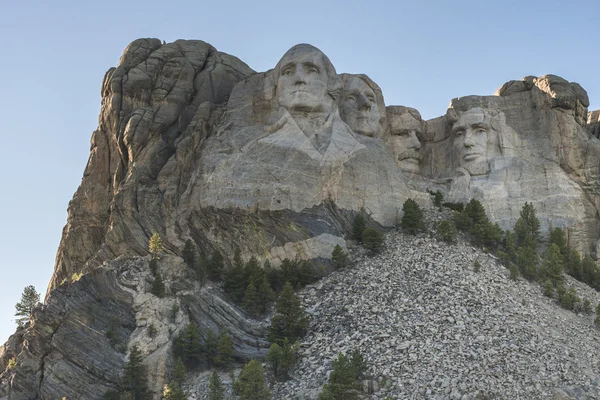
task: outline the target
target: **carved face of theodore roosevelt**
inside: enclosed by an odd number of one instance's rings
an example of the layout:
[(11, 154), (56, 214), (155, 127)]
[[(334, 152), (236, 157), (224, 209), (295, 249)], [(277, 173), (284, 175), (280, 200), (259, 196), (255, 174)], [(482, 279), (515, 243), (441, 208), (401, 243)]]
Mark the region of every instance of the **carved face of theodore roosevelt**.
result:
[(411, 108), (399, 106), (392, 106), (387, 108), (389, 128), (389, 144), (397, 159), (397, 164), (402, 171), (413, 174), (418, 174), (420, 171), (421, 153), (420, 155), (421, 143), (421, 138), (423, 130), (423, 122), (420, 115), (417, 110)]
[(276, 96), (280, 105), (292, 112), (330, 112), (333, 100), (328, 92), (330, 75), (335, 75), (335, 71), (329, 60), (319, 49), (307, 44), (293, 46), (282, 58), (275, 69), (277, 84)]
[(344, 84), (345, 82), (340, 108), (340, 113), (342, 118), (355, 133), (372, 137), (377, 136), (380, 129), (380, 113), (378, 107), (376, 93), (365, 80), (357, 76), (345, 75)]

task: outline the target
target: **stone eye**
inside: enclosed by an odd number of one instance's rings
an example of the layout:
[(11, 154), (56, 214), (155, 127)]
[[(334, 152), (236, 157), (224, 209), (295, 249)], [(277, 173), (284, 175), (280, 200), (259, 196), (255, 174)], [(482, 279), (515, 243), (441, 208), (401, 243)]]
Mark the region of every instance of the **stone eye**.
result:
[(309, 73), (314, 73), (318, 74), (319, 72), (319, 70), (315, 67), (309, 67), (308, 70)]
[(458, 130), (456, 131), (455, 132), (455, 136), (460, 137), (464, 136), (465, 133), (464, 130)]
[(283, 71), (283, 75), (288, 76), (292, 75), (293, 73), (292, 69), (287, 69)]
[(347, 96), (346, 100), (351, 101), (355, 101), (356, 99), (357, 98), (353, 95), (348, 95), (350, 96)]
[(375, 103), (375, 98), (374, 98), (370, 96), (369, 95), (368, 99), (370, 102)]
[(486, 130), (483, 128), (477, 128), (476, 131), (476, 133), (481, 134), (486, 133)]

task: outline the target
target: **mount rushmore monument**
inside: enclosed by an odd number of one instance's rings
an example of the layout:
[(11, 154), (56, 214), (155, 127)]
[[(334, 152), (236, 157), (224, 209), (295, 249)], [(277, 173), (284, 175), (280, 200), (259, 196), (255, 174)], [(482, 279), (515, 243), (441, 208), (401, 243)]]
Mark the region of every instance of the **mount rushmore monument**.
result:
[[(0, 370), (6, 369), (8, 349), (24, 349), (10, 386), (12, 399), (59, 398), (67, 393), (74, 398), (95, 398), (115, 385), (123, 356), (110, 347), (102, 332), (116, 314), (121, 321), (119, 336), (130, 338), (140, 323), (172, 307), (155, 302), (135, 286), (131, 271), (144, 270), (131, 256), (147, 256), (149, 237), (160, 234), (167, 260), (179, 260), (186, 241), (191, 240), (202, 254), (211, 254), (216, 250), (231, 258), (238, 248), (245, 260), (254, 256), (277, 267), (285, 258), (311, 260), (314, 268), (331, 269), (330, 257), (335, 244), (345, 248), (356, 215), (363, 213), (369, 225), (385, 229), (397, 226), (405, 200), (412, 199), (424, 207), (432, 207), (430, 191), (440, 191), (450, 203), (479, 199), (491, 220), (504, 229), (512, 229), (525, 202), (533, 203), (544, 235), (551, 226), (564, 228), (569, 244), (594, 257), (599, 257), (600, 166), (599, 113), (588, 112), (589, 100), (584, 88), (557, 76), (528, 77), (503, 84), (494, 95), (453, 98), (443, 116), (424, 121), (418, 110), (407, 106), (386, 105), (381, 88), (366, 75), (338, 73), (330, 59), (313, 45), (298, 44), (287, 51), (272, 70), (257, 73), (237, 58), (221, 52), (203, 41), (181, 40), (164, 45), (159, 39), (137, 39), (126, 48), (117, 67), (108, 70), (101, 87), (102, 104), (98, 127), (91, 137), (90, 156), (80, 185), (71, 202), (44, 308), (27, 337), (15, 335), (0, 354)], [(211, 288), (196, 289), (172, 266), (170, 290), (181, 293), (181, 308), (201, 327), (215, 330), (225, 325), (232, 334), (236, 355), (248, 359), (266, 353), (265, 326), (245, 319)], [(158, 389), (164, 382), (169, 337), (166, 333), (141, 350), (153, 356), (148, 363)], [(60, 285), (76, 273), (85, 274), (79, 286), (70, 289)], [(8, 390), (0, 381), (0, 398)]]

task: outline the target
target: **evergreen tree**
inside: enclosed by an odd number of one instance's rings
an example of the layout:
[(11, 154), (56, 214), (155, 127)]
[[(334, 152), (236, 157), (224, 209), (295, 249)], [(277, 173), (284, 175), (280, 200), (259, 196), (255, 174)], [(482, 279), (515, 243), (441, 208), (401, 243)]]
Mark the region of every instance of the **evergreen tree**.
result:
[(340, 247), (337, 243), (332, 252), (332, 261), (335, 266), (339, 269), (343, 268), (347, 265), (348, 261), (348, 256), (344, 251), (341, 246)]
[(221, 254), (218, 250), (215, 250), (211, 259), (207, 266), (209, 280), (210, 279), (215, 282), (221, 281), (224, 264), (223, 256)]
[(435, 206), (439, 208), (442, 206), (443, 199), (443, 195), (438, 189), (434, 194), (433, 192), (434, 200), (433, 202)]
[(223, 279), (223, 288), (228, 295), (232, 298), (235, 303), (239, 304), (243, 301), (245, 292), (249, 282), (247, 281), (243, 262), (234, 262), (233, 265), (225, 271)]
[(246, 289), (244, 298), (242, 306), (245, 310), (253, 316), (259, 315), (259, 311), (260, 306), (259, 304), (261, 300), (259, 296), (258, 291), (253, 282), (251, 281), (248, 285), (247, 289)]
[(473, 224), (473, 222), (471, 218), (465, 211), (460, 211), (462, 212), (458, 212), (454, 213), (453, 218), (454, 223), (456, 227), (459, 231), (468, 232), (470, 231)]
[(333, 361), (333, 370), (330, 375), (329, 382), (323, 387), (323, 391), (318, 398), (320, 400), (347, 400), (359, 398), (360, 380), (364, 373), (366, 366), (360, 354), (356, 355), (353, 354), (352, 359), (339, 352), (337, 359)]
[(209, 400), (224, 400), (224, 389), (220, 378), (217, 372), (213, 371), (211, 375), (209, 387)]
[(130, 350), (129, 359), (124, 368), (123, 381), (123, 389), (131, 395), (132, 400), (148, 400), (152, 399), (152, 395), (148, 388), (146, 368), (142, 363), (143, 359), (140, 351), (135, 344)]
[(275, 313), (272, 318), (269, 338), (271, 342), (274, 342), (282, 345), (286, 337), (291, 342), (295, 342), (299, 337), (303, 336), (308, 325), (308, 318), (304, 310), (301, 305), (300, 301), (295, 294), (289, 282), (286, 282), (277, 302), (275, 308)]
[(274, 294), (268, 281), (266, 274), (263, 274), (263, 276), (259, 283), (258, 290), (258, 296), (259, 300), (257, 306), (257, 311), (259, 316), (263, 316), (267, 313), (269, 306), (274, 299)]
[(215, 335), (212, 330), (208, 330), (204, 345), (203, 352), (208, 366), (211, 367), (215, 362), (218, 352), (218, 339)]
[(317, 281), (318, 278), (312, 265), (308, 260), (304, 260), (297, 261), (298, 269), (298, 283), (303, 287)]
[(516, 253), (515, 236), (513, 232), (509, 230), (508, 229), (505, 233), (504, 238), (504, 248), (507, 255), (507, 261), (511, 262), (515, 262), (516, 260)]
[(484, 224), (490, 221), (487, 216), (484, 208), (480, 202), (475, 199), (471, 199), (466, 206), (464, 211), (470, 218), (472, 222), (472, 226), (479, 224)]
[(550, 231), (549, 238), (550, 244), (554, 244), (558, 247), (563, 258), (567, 256), (569, 248), (567, 244), (565, 236), (563, 230), (558, 227)]
[(149, 241), (149, 251), (152, 256), (152, 259), (159, 259), (160, 257), (160, 253), (162, 253), (163, 249), (162, 239), (158, 233), (154, 233), (151, 237)]
[(366, 225), (364, 217), (361, 212), (355, 216), (353, 225), (352, 238), (358, 242), (358, 243), (362, 243), (363, 233), (366, 227)]
[(282, 277), (282, 270), (273, 268), (270, 261), (266, 260), (264, 264), (264, 270), (268, 280), (273, 292), (279, 292), (283, 287), (284, 281)]
[(526, 202), (520, 213), (520, 217), (517, 221), (514, 228), (517, 246), (521, 246), (525, 245), (535, 248), (539, 239), (539, 233), (540, 223), (535, 213), (535, 210), (532, 203), (528, 203)]
[(232, 365), (233, 359), (233, 343), (231, 338), (228, 333), (224, 329), (220, 333), (218, 340), (218, 352), (215, 358), (215, 365), (219, 368), (226, 369)]
[(288, 373), (294, 365), (296, 361), (296, 353), (301, 343), (297, 342), (292, 346), (286, 337), (280, 347), (276, 342), (272, 344), (266, 356), (266, 360), (273, 370), (274, 375), (280, 380), (284, 380), (288, 378)]
[(582, 281), (592, 287), (600, 290), (600, 271), (595, 261), (588, 255), (584, 259), (582, 263), (582, 271), (581, 273), (582, 277)]
[(165, 286), (162, 279), (161, 275), (157, 270), (152, 286), (151, 293), (160, 298), (163, 298), (165, 294)]
[(185, 243), (184, 247), (182, 251), (184, 262), (189, 266), (187, 267), (193, 268), (195, 267), (196, 259), (196, 249), (194, 244), (191, 239), (187, 239)]
[(177, 360), (176, 366), (175, 366), (173, 374), (173, 381), (179, 384), (180, 384), (185, 380), (186, 374), (187, 373), (186, 368), (181, 357), (180, 356)]
[(15, 305), (15, 317), (17, 317), (15, 320), (19, 328), (21, 328), (29, 321), (32, 314), (34, 307), (39, 303), (40, 297), (34, 286), (30, 285), (25, 287), (22, 294), (21, 299), (22, 300)]
[(235, 389), (238, 393), (241, 400), (267, 400), (271, 399), (271, 394), (266, 383), (265, 372), (261, 364), (257, 360), (252, 360), (245, 365), (234, 385)]
[(210, 262), (203, 253), (198, 253), (198, 257), (195, 261), (194, 265), (195, 277), (203, 286), (209, 276)]
[(437, 232), (441, 240), (451, 243), (456, 241), (457, 236), (457, 232), (455, 227), (453, 223), (449, 220), (445, 220), (440, 222), (437, 226)]
[(300, 282), (298, 264), (296, 261), (292, 261), (286, 258), (282, 261), (280, 268), (281, 268), (281, 277), (284, 282), (288, 282), (294, 287), (299, 286), (299, 280)]
[(186, 367), (190, 369), (196, 367), (199, 363), (202, 353), (201, 335), (197, 325), (192, 322), (186, 327), (186, 329), (180, 332), (174, 343), (174, 350), (175, 356), (181, 358)]
[(373, 254), (380, 252), (383, 248), (385, 243), (385, 237), (378, 229), (370, 227), (365, 229), (363, 233), (363, 246)]
[(554, 290), (554, 286), (551, 280), (549, 279), (548, 278), (545, 282), (543, 289), (543, 294), (548, 297), (552, 297), (553, 295)]
[(528, 246), (523, 246), (518, 248), (517, 255), (517, 265), (521, 274), (528, 280), (535, 280), (537, 277), (537, 270), (538, 256), (536, 250)]
[(266, 274), (264, 270), (260, 265), (258, 261), (255, 256), (252, 256), (244, 266), (243, 265), (244, 271), (244, 279), (246, 283), (253, 282), (258, 289), (259, 283)]
[(563, 258), (559, 248), (556, 244), (552, 243), (548, 249), (543, 261), (542, 268), (542, 278), (545, 278), (551, 281), (554, 286), (556, 286), (563, 281), (562, 273), (563, 265)]
[(423, 219), (423, 213), (418, 204), (414, 200), (409, 198), (404, 202), (403, 207), (403, 215), (401, 219), (401, 227), (409, 233), (414, 235), (420, 231), (425, 231), (425, 225)]
[(566, 273), (567, 273), (576, 279), (581, 281), (583, 276), (582, 267), (582, 261), (580, 256), (577, 250), (568, 246), (566, 257), (565, 255), (564, 264), (564, 268)]

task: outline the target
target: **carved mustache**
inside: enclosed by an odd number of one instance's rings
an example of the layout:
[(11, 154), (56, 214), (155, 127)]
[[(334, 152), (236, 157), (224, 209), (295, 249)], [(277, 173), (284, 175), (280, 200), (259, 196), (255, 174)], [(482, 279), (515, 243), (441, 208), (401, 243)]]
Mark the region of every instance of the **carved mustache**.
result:
[(417, 150), (411, 149), (409, 149), (404, 151), (398, 156), (399, 161), (400, 160), (408, 159), (412, 158), (415, 159), (420, 160), (420, 154)]

